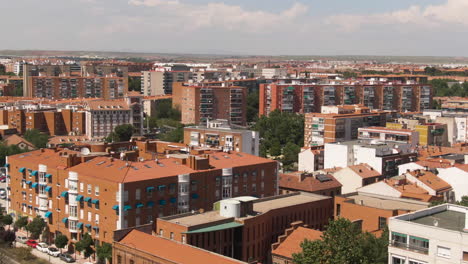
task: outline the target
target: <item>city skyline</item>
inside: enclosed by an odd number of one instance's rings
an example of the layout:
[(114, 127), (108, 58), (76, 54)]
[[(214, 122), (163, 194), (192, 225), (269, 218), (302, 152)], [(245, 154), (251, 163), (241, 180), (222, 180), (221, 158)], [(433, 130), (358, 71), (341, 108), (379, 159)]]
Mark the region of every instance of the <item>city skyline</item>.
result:
[[(201, 53), (253, 55), (304, 55), (317, 54), (340, 55), (411, 55), (468, 56), (463, 47), (467, 44), (468, 39), (460, 34), (468, 24), (468, 15), (463, 13), (464, 7), (468, 7), (468, 2), (462, 0), (396, 1), (374, 5), (368, 0), (348, 2), (335, 0), (324, 3), (317, 1), (265, 1), (165, 0), (139, 0), (119, 1), (97, 0), (74, 0), (65, 2), (51, 0), (43, 2), (23, 1), (8, 3), (11, 12), (4, 14), (0, 21), (6, 24), (16, 19), (16, 23), (6, 29), (6, 37), (1, 49), (90, 50), (178, 53)], [(21, 20), (16, 17), (18, 13), (22, 14)]]

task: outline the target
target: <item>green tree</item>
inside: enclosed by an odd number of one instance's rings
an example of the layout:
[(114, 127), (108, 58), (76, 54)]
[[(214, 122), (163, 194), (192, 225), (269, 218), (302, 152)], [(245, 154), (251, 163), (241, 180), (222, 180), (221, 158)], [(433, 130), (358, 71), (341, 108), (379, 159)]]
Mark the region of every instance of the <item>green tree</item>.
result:
[(15, 221), (14, 226), (19, 229), (25, 228), (28, 224), (28, 217), (24, 216), (19, 216), (17, 220)]
[(113, 132), (110, 133), (106, 139), (107, 142), (119, 142), (128, 141), (130, 140), (132, 135), (133, 135), (134, 128), (132, 125), (128, 124), (124, 124), (115, 127)]
[(253, 92), (248, 94), (247, 99), (247, 103), (246, 116), (247, 122), (253, 122), (257, 120), (258, 119), (259, 107), (259, 92), (257, 91), (258, 92)]
[(283, 149), (283, 157), (282, 162), (284, 167), (290, 169), (294, 163), (298, 162), (298, 155), (300, 151), (301, 148), (297, 145), (293, 143), (289, 142), (288, 142)]
[(93, 241), (89, 233), (85, 233), (80, 241), (78, 241), (75, 245), (75, 249), (79, 252), (84, 254), (85, 258), (89, 258), (94, 252), (93, 247), (92, 249)]
[(108, 243), (103, 243), (103, 245), (97, 247), (97, 251), (96, 251), (99, 261), (103, 261), (108, 260), (110, 263), (112, 259), (112, 245)]
[(39, 238), (39, 237), (43, 231), (46, 225), (45, 221), (41, 217), (37, 216), (39, 217), (34, 218), (32, 222), (29, 223), (26, 227), (26, 229), (30, 232), (32, 237), (36, 239)]
[(281, 154), (281, 149), (282, 151), (281, 145), (279, 140), (274, 140), (271, 144), (270, 152), (269, 150), (271, 156), (280, 156)]
[(1, 220), (4, 225), (8, 225), (8, 226), (12, 224), (13, 223), (13, 219), (11, 215), (6, 215), (2, 216)]
[(375, 263), (387, 263), (387, 257), (386, 253), (387, 245), (384, 240), (388, 240), (388, 235), (379, 239), (368, 233), (363, 233), (357, 228), (355, 224), (344, 218), (340, 218), (330, 222), (322, 236), (322, 240), (311, 241), (307, 240), (301, 243), (302, 252), (293, 255), (294, 264), (321, 264), (325, 263), (330, 264), (345, 264), (364, 263), (368, 264)]
[(181, 119), (181, 111), (172, 107), (172, 99), (162, 99), (164, 100), (159, 100), (155, 110), (156, 115), (155, 116), (156, 119), (170, 119), (180, 121)]
[(36, 148), (46, 148), (48, 143), (49, 137), (48, 135), (40, 132), (39, 130), (35, 129), (30, 129), (25, 132), (24, 137), (27, 141), (31, 142)]
[(0, 143), (0, 166), (4, 166), (4, 165), (6, 161), (6, 156), (14, 155), (28, 151), (29, 150), (19, 148), (17, 145), (6, 146), (4, 143)]
[(468, 207), (468, 196), (462, 196), (460, 201), (457, 202), (457, 204), (463, 206)]
[(140, 92), (141, 90), (141, 76), (140, 78), (136, 77), (128, 77), (128, 90), (131, 91), (135, 91)]
[(15, 241), (16, 237), (16, 235), (14, 231), (8, 230), (3, 230), (1, 231), (0, 232), (0, 239), (2, 242), (10, 245), (11, 243)]
[(42, 233), (42, 237), (41, 235), (42, 241), (43, 241), (47, 243), (48, 244), (50, 244), (51, 241), (50, 240), (51, 236), (50, 238), (50, 230), (48, 225), (46, 225)]
[(66, 245), (67, 247), (68, 241), (68, 240), (67, 236), (61, 234), (59, 235), (55, 238), (55, 244), (61, 251)]
[(15, 88), (13, 96), (20, 97), (24, 96), (23, 95), (23, 85), (21, 84), (22, 85), (17, 85), (17, 87)]

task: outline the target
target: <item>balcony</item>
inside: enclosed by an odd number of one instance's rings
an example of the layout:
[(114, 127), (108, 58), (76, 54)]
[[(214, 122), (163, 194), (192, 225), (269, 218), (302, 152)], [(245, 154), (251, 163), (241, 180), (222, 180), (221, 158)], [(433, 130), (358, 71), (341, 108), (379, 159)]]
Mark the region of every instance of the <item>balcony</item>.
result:
[(411, 251), (414, 252), (427, 255), (428, 253), (428, 248), (409, 244), (397, 241), (392, 241), (391, 244), (392, 247), (398, 248)]

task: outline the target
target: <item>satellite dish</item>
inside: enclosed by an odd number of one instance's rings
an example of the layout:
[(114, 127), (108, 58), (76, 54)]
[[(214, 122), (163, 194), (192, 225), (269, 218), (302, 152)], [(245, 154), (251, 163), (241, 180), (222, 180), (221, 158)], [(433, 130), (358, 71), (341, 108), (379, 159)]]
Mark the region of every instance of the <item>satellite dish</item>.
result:
[(438, 224), (438, 220), (434, 219), (433, 224), (433, 226), (437, 227), (439, 223)]
[(87, 148), (85, 147), (81, 149), (81, 154), (86, 156), (87, 155), (91, 154), (90, 153), (90, 150)]

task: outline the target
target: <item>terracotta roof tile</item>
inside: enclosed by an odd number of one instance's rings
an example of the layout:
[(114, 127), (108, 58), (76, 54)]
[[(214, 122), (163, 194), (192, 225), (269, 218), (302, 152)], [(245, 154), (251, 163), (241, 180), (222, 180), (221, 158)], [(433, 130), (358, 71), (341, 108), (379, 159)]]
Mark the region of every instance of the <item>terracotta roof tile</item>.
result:
[(302, 251), (302, 249), (300, 245), (305, 239), (310, 240), (321, 240), (322, 232), (317, 230), (301, 227), (299, 227), (293, 231), (276, 249), (272, 251), (272, 255), (273, 254), (286, 257), (292, 259), (293, 253), (298, 253)]
[(15, 134), (8, 136), (4, 138), (4, 140), (7, 146), (12, 145), (17, 145), (21, 143), (22, 142), (28, 145), (33, 148), (35, 148), (33, 144), (25, 139)]
[(292, 172), (294, 173), (280, 174), (279, 179), (279, 184), (280, 188), (284, 188), (297, 190), (309, 192), (315, 192), (325, 190), (334, 189), (342, 187), (342, 184), (333, 177), (333, 176), (329, 174), (325, 175), (331, 180), (320, 182), (315, 176), (311, 175), (312, 176), (306, 176), (303, 181), (299, 181), (301, 172)]
[(349, 166), (350, 169), (363, 178), (370, 178), (377, 177), (381, 176), (381, 174), (373, 168), (370, 166), (366, 164), (357, 164), (359, 165), (355, 165)]
[(123, 238), (119, 243), (123, 244), (141, 251), (154, 255), (163, 259), (168, 260), (172, 263), (183, 264), (201, 263), (232, 264), (246, 263), (243, 262), (192, 246), (167, 239), (147, 234), (137, 230), (133, 230)]
[(415, 170), (417, 171), (412, 171), (408, 173), (413, 176), (423, 183), (428, 186), (432, 189), (436, 191), (439, 191), (447, 189), (451, 189), (453, 187), (433, 173), (429, 171), (419, 170)]
[(129, 110), (129, 107), (127, 103), (123, 100), (95, 100), (97, 101), (92, 101), (88, 102), (88, 108), (91, 110), (109, 111), (124, 110)]

